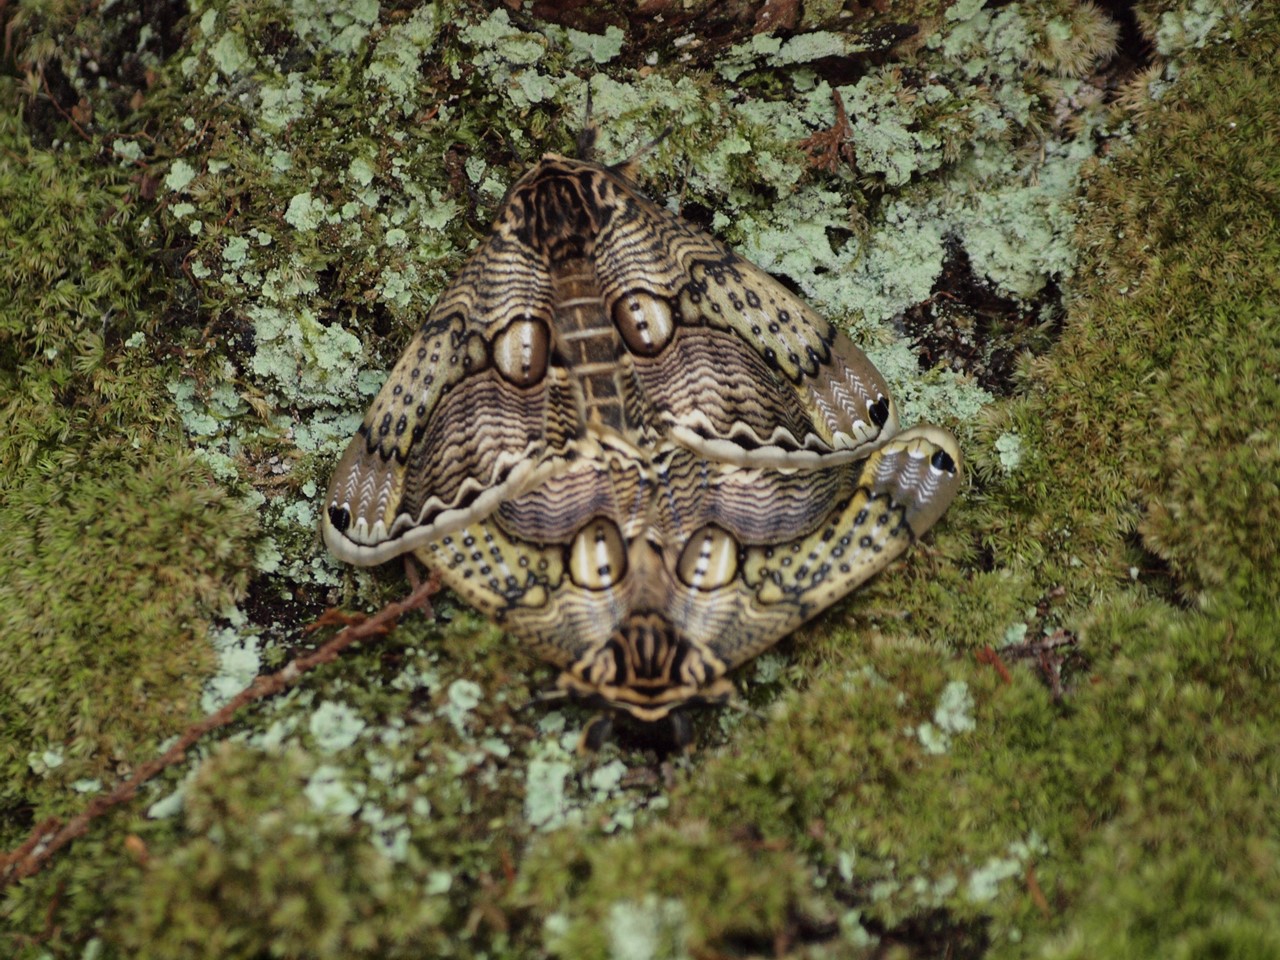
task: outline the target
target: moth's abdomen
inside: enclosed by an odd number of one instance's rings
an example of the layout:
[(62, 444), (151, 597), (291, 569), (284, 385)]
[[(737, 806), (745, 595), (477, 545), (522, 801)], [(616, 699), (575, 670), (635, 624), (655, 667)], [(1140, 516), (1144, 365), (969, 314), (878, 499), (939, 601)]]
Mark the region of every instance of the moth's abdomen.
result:
[(626, 393), (622, 380), (625, 373), (619, 362), (624, 349), (621, 338), (605, 307), (605, 300), (590, 260), (578, 258), (553, 267), (552, 281), (555, 339), (561, 362), (571, 371), (581, 390), (583, 420), (587, 425), (596, 424), (620, 433), (637, 417), (628, 417), (624, 408)]

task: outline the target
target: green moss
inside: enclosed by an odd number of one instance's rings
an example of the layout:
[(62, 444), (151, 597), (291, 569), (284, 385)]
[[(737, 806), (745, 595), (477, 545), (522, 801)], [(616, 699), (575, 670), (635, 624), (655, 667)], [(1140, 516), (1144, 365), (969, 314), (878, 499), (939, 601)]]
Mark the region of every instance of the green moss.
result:
[[(798, 843), (826, 869), (836, 892), (871, 891), (861, 913), (891, 927), (920, 912), (945, 908), (951, 920), (983, 917), (1002, 954), (1015, 955), (1028, 929), (1043, 928), (1027, 884), (1031, 865), (1049, 899), (1078, 904), (1079, 928), (1100, 937), (1124, 919), (1123, 908), (1108, 904), (1092, 923), (1092, 906), (1107, 903), (1101, 887), (1136, 899), (1146, 879), (1131, 876), (1124, 864), (1148, 863), (1152, 874), (1183, 875), (1188, 868), (1185, 836), (1200, 836), (1198, 871), (1235, 880), (1214, 882), (1214, 900), (1228, 915), (1269, 916), (1274, 895), (1275, 833), (1267, 825), (1267, 793), (1253, 788), (1276, 777), (1263, 734), (1278, 718), (1258, 706), (1275, 656), (1227, 640), (1233, 629), (1252, 638), (1273, 613), (1230, 612), (1230, 623), (1214, 617), (1187, 618), (1161, 605), (1118, 602), (1098, 611), (1085, 634), (1086, 653), (1097, 658), (1092, 673), (1060, 707), (1030, 675), (1018, 670), (1010, 687), (991, 668), (952, 666), (973, 699), (973, 708), (954, 712), (958, 680), (941, 685), (937, 667), (913, 651), (881, 649), (864, 654), (875, 666), (842, 674), (831, 666), (802, 699), (789, 698), (759, 730), (739, 729), (730, 748), (674, 798), (673, 810), (681, 820), (705, 818), (714, 827), (756, 830), (781, 842)], [(1213, 912), (1196, 905), (1167, 930), (1128, 933), (1149, 949), (1206, 933), (1199, 924)], [(921, 732), (921, 722), (950, 726), (945, 752)], [(1121, 869), (1103, 869), (1110, 857)]]
[(696, 955), (726, 941), (766, 948), (776, 931), (804, 909), (808, 883), (804, 869), (792, 854), (765, 844), (744, 843), (694, 822), (680, 827), (656, 827), (640, 838), (596, 839), (585, 845), (578, 835), (562, 830), (537, 844), (526, 857), (522, 873), (510, 896), (513, 905), (545, 917), (542, 927), (544, 948), (553, 954), (585, 958), (660, 958)]
[[(1258, 266), (1276, 261), (1277, 235), (1271, 216), (1280, 179), (1269, 118), (1275, 108), (1273, 64), (1245, 49), (1231, 68), (1189, 67), (1164, 102), (1163, 122), (1093, 178), (1088, 202), (1094, 225), (1083, 241), (1091, 256), (1084, 273), (1100, 279), (1079, 291), (1075, 323), (1068, 326), (1056, 351), (1029, 368), (1037, 391), (992, 422), (999, 431), (1011, 429), (1035, 443), (1018, 472), (1004, 481), (1019, 512), (990, 518), (1005, 556), (1054, 558), (1054, 579), (1070, 582), (1114, 575), (1135, 560), (1125, 550), (1123, 535), (1137, 528), (1147, 549), (1170, 564), (1183, 592), (1192, 597), (1223, 589), (1249, 596), (1280, 579), (1280, 556), (1271, 537), (1257, 537), (1257, 531), (1277, 528), (1280, 441), (1274, 432), (1274, 411), (1280, 407), (1280, 385), (1266, 372), (1280, 363), (1276, 273)], [(1213, 132), (1222, 128), (1237, 132), (1227, 142)]]
[(0, 120), (0, 207), (5, 235), (23, 238), (0, 252), (0, 283), (10, 294), (0, 306), (0, 371), (8, 428), (0, 442), (0, 521), (8, 544), (0, 560), (0, 617), (8, 641), (0, 647), (0, 723), (7, 733), (0, 745), (0, 802), (62, 812), (84, 803), (67, 785), (84, 780), (110, 780), (109, 772), (150, 757), (156, 743), (192, 717), (210, 652), (203, 636), (210, 617), (242, 590), (255, 522), (248, 511), (220, 490), (178, 437), (148, 341), (166, 297), (141, 263), (138, 222), (129, 207), (128, 181), (118, 168), (68, 163), (74, 152), (58, 155), (32, 147), (12, 115)]
[(1094, 774), (1105, 803), (1090, 806), (1107, 817), (1080, 855), (1078, 897), (1082, 907), (1067, 918), (1066, 931), (1049, 941), (1047, 957), (1085, 957), (1103, 951), (1109, 956), (1267, 956), (1276, 950), (1278, 880), (1275, 868), (1280, 849), (1268, 798), (1280, 774), (1270, 744), (1278, 717), (1266, 689), (1276, 666), (1273, 646), (1265, 640), (1277, 609), (1215, 608), (1207, 616), (1181, 615), (1153, 606), (1130, 608), (1113, 606), (1099, 611), (1088, 632), (1091, 646), (1125, 650), (1098, 685), (1107, 689), (1104, 714), (1117, 766)]
[[(7, 427), (0, 439), (0, 456), (6, 464), (29, 464), (40, 455), (63, 459), (71, 451), (91, 446), (106, 433), (129, 445), (141, 443), (165, 417), (151, 415), (144, 391), (132, 389), (146, 377), (145, 366), (118, 349), (119, 341), (155, 321), (136, 312), (153, 281), (132, 268), (129, 254), (137, 254), (137, 243), (128, 238), (128, 176), (117, 168), (98, 169), (76, 166), (85, 160), (69, 148), (63, 155), (34, 148), (22, 128), (20, 116), (4, 111), (0, 116), (0, 230), (8, 241), (0, 246), (0, 280), (6, 295), (0, 299), (0, 397)], [(0, 92), (9, 101), (16, 95), (12, 82), (4, 82)]]
[(449, 956), (439, 925), (451, 914), (447, 890), (424, 896), (422, 890), (431, 869), (429, 863), (395, 864), (367, 842), (364, 829), (339, 811), (317, 811), (306, 794), (318, 771), (303, 753), (286, 750), (266, 758), (254, 749), (226, 747), (205, 763), (187, 791), (183, 818), (188, 838), (132, 872), (129, 903), (106, 932), (107, 939), (135, 956), (251, 958), (270, 953), (318, 958)]
[[(829, 663), (802, 698), (790, 697), (770, 712), (767, 725), (738, 731), (728, 752), (707, 764), (701, 775), (675, 798), (674, 809), (681, 818), (705, 818), (715, 826), (759, 831), (768, 840), (793, 844), (831, 871), (827, 879), (837, 897), (872, 891), (862, 910), (889, 927), (920, 911), (947, 908), (954, 917), (975, 920), (991, 909), (982, 871), (987, 861), (1028, 860), (1047, 824), (1040, 809), (1016, 801), (1012, 795), (1028, 782), (993, 775), (1010, 757), (991, 753), (991, 741), (1013, 727), (1049, 733), (1054, 718), (1032, 680), (1025, 679), (1005, 690), (993, 671), (954, 667), (948, 684), (934, 659), (909, 650), (865, 649), (861, 653), (846, 653), (844, 660), (872, 660), (866, 667), (843, 670)], [(998, 885), (1002, 905), (1017, 904), (1023, 892), (1017, 882)]]
[[(7, 800), (18, 797), (31, 780), (27, 753), (50, 749), (64, 752), (68, 762), (58, 769), (58, 782), (103, 776), (121, 762), (136, 762), (148, 756), (153, 744), (190, 719), (210, 655), (204, 635), (209, 617), (245, 586), (244, 557), (256, 525), (250, 513), (227, 499), (185, 449), (157, 446), (148, 457), (82, 465), (91, 475), (71, 476), (47, 463), (7, 487), (2, 519), (8, 546), (0, 560), (0, 605), (9, 642), (0, 651), (0, 713), (7, 733), (0, 751)], [(69, 796), (55, 806), (80, 802)]]

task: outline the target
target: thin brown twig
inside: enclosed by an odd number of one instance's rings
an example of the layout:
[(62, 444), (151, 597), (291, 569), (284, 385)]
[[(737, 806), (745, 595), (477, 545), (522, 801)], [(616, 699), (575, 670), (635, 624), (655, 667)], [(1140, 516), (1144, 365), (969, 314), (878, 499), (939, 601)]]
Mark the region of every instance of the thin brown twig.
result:
[(41, 63), (37, 69), (41, 84), (51, 104), (55, 109), (75, 130), (87, 142), (94, 143), (93, 138), (88, 134), (71, 114), (60, 105), (44, 73), (44, 67)]
[(1068, 657), (1059, 652), (1059, 648), (1076, 646), (1077, 640), (1075, 635), (1063, 629), (1059, 629), (1043, 638), (1004, 648), (1003, 652), (1011, 658), (1034, 658), (1050, 688), (1055, 701), (1061, 700), (1066, 692), (1062, 682), (1062, 669)]
[(980, 663), (993, 667), (1006, 685), (1012, 684), (1012, 677), (1007, 667), (991, 645), (986, 645), (977, 651), (976, 660)]
[(1025, 870), (1025, 877), (1028, 893), (1032, 901), (1040, 911), (1045, 918), (1051, 918), (1052, 911), (1048, 901), (1038, 881), (1033, 863), (1027, 863)]
[(345, 627), (333, 638), (313, 653), (297, 658), (275, 673), (258, 677), (220, 709), (190, 725), (164, 754), (138, 767), (130, 778), (117, 784), (110, 793), (94, 798), (83, 811), (64, 824), (57, 818), (48, 818), (34, 828), (26, 840), (14, 850), (0, 855), (0, 889), (39, 872), (57, 851), (86, 832), (93, 821), (115, 807), (132, 800), (142, 785), (167, 768), (181, 761), (188, 750), (206, 734), (229, 723), (240, 709), (248, 704), (274, 695), (295, 684), (302, 675), (318, 666), (334, 661), (346, 647), (357, 641), (382, 636), (390, 631), (404, 614), (422, 607), (431, 616), (430, 599), (439, 589), (439, 578), (433, 574), (401, 601), (389, 604), (370, 617), (351, 616), (332, 610), (326, 611), (310, 628), (341, 623)]
[(842, 162), (850, 166), (856, 166), (856, 155), (851, 139), (853, 132), (843, 100), (837, 89), (831, 88), (836, 117), (832, 127), (815, 133), (799, 142), (798, 146), (810, 155), (810, 162), (814, 167), (833, 173), (837, 171)]

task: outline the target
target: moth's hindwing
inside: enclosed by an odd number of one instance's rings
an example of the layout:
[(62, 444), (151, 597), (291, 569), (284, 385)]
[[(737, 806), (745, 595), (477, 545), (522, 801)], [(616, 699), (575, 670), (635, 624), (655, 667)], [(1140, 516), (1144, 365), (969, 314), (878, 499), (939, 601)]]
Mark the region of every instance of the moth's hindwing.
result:
[[(803, 472), (709, 464), (682, 450), (660, 458), (654, 481), (647, 480), (635, 464), (579, 465), (479, 522), (419, 552), (450, 586), (503, 627), (528, 641), (533, 652), (565, 670), (562, 685), (652, 720), (689, 701), (719, 698), (723, 674), (756, 655), (891, 563), (934, 523), (957, 493), (961, 480), (960, 453), (951, 435), (934, 427), (919, 427), (902, 433), (862, 461)], [(537, 530), (539, 542), (523, 538)]]
[[(753, 545), (743, 551), (740, 593), (751, 614), (745, 615), (739, 631), (723, 631), (710, 645), (731, 667), (752, 658), (803, 622), (833, 604), (897, 559), (934, 524), (957, 494), (962, 482), (961, 453), (951, 434), (936, 427), (922, 426), (901, 433), (855, 466), (854, 492), (832, 510), (816, 528), (790, 539), (782, 531), (773, 543)], [(751, 629), (751, 621), (763, 610), (772, 611), (774, 622), (785, 621), (771, 631)]]

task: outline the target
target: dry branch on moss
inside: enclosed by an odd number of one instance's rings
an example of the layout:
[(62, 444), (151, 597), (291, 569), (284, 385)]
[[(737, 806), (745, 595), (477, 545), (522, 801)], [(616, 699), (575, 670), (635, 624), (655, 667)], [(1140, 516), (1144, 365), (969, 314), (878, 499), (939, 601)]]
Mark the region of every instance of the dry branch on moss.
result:
[(345, 614), (335, 609), (327, 610), (308, 628), (308, 632), (327, 626), (343, 625), (343, 629), (331, 640), (311, 654), (297, 658), (275, 673), (259, 677), (221, 708), (189, 726), (169, 749), (160, 756), (138, 768), (133, 777), (120, 783), (109, 793), (94, 799), (82, 812), (65, 823), (53, 816), (36, 826), (26, 840), (13, 851), (0, 856), (0, 889), (39, 872), (57, 851), (84, 834), (92, 823), (112, 809), (133, 799), (141, 785), (184, 759), (186, 752), (206, 734), (230, 723), (240, 709), (250, 703), (273, 696), (294, 685), (303, 675), (317, 667), (334, 661), (342, 651), (356, 641), (382, 637), (395, 627), (402, 615), (421, 608), (428, 617), (433, 616), (430, 601), (439, 589), (439, 578), (434, 575), (417, 585), (405, 600), (389, 604), (370, 617)]

